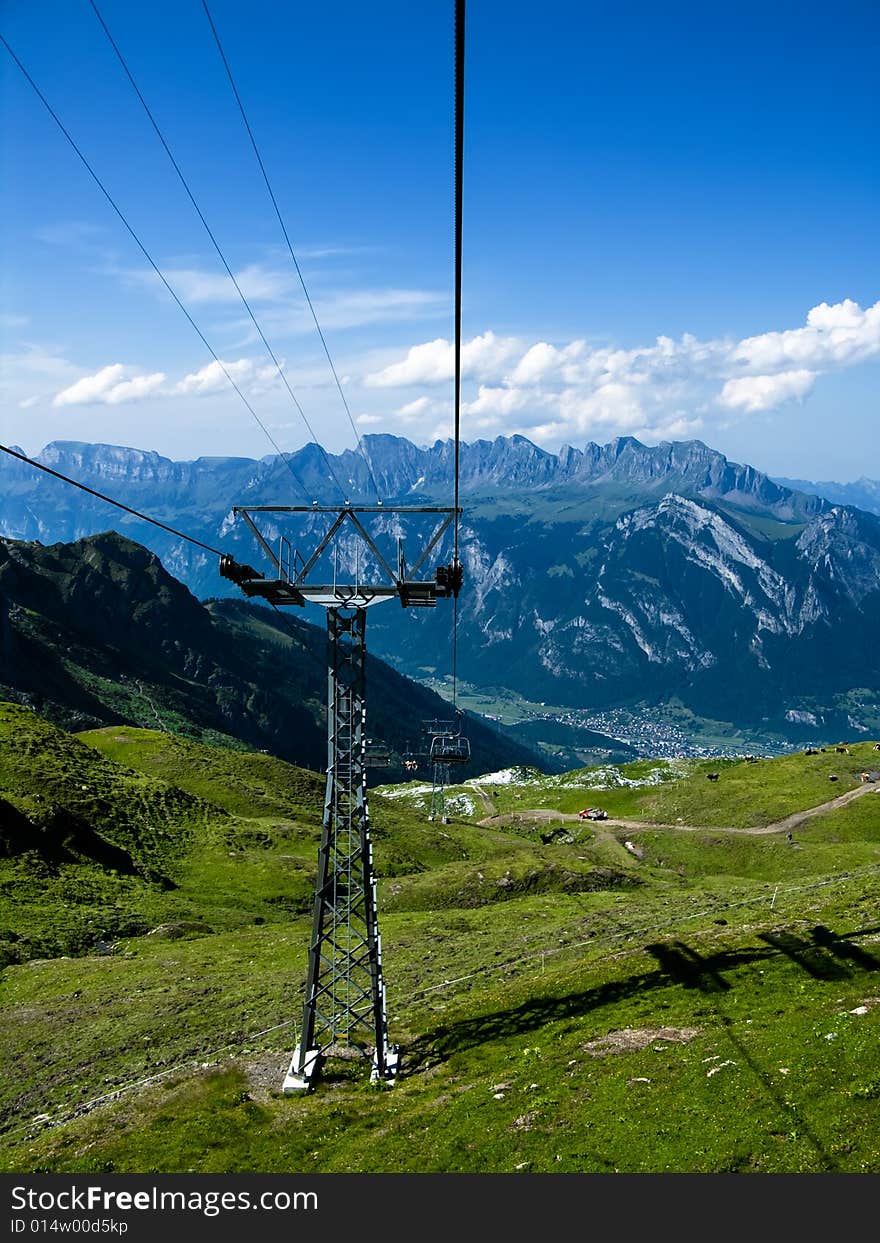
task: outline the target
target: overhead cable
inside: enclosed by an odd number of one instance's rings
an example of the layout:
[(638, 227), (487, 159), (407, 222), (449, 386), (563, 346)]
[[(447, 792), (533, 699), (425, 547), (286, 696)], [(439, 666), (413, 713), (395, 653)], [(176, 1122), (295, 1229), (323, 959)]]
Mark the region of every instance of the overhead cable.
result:
[(13, 457), (47, 474), (63, 481), (142, 520), (147, 522), (207, 551), (222, 557), (226, 555), (222, 551), (121, 502), (57, 471), (7, 446), (0, 444), (0, 450)]
[(369, 474), (371, 483), (377, 498), (381, 503), (379, 490), (371, 462), (356, 425), (305, 281), (258, 146), (219, 35), (206, 1), (201, 1), (240, 113), (293, 264), (347, 416)]
[(290, 461), (289, 456), (282, 451), (222, 360), (207, 339), (161, 270), (92, 166), (34, 80), (1, 33), (0, 40), (28, 83), (48, 112), (149, 264), (190, 324), (250, 413), (287, 467), (304, 497), (310, 500), (310, 494)]
[[(453, 565), (459, 567), (459, 508), (461, 368), (462, 256), (463, 170), (464, 82), (465, 54), (465, 0), (456, 0), (455, 13), (454, 125), (455, 129), (454, 176), (454, 443), (454, 542)], [(457, 710), (458, 672), (457, 648), (458, 644), (458, 592), (453, 601), (452, 646), (453, 708)]]
[(89, 0), (96, 16), (173, 167), (221, 262), (250, 318), (309, 434), (321, 453), (331, 477), (344, 498), (346, 494), (323, 447), (319, 444), (313, 429), (289, 381), (254, 312), (201, 209), (154, 115), (136, 82), (122, 52), (113, 37), (95, 1)]

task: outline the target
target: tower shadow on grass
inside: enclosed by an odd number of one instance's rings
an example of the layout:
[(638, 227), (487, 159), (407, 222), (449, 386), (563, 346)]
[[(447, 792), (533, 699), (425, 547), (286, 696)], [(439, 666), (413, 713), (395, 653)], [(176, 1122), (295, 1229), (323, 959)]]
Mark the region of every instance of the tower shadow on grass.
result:
[(652, 944), (643, 948), (659, 963), (657, 968), (572, 993), (533, 997), (517, 1006), (435, 1027), (416, 1039), (405, 1051), (404, 1076), (416, 1074), (427, 1065), (446, 1061), (452, 1054), (496, 1040), (537, 1030), (547, 1024), (564, 1019), (579, 1018), (606, 1005), (670, 986), (670, 982), (706, 993), (724, 994), (730, 988), (724, 973), (784, 956), (818, 980), (844, 979), (858, 972), (880, 970), (880, 960), (852, 942), (875, 929), (860, 929), (847, 934), (837, 934), (820, 925), (814, 928), (810, 942), (787, 931), (757, 934), (765, 945), (725, 950), (703, 957), (680, 940)]
[(662, 971), (673, 981), (686, 988), (694, 988), (705, 993), (715, 993), (727, 991), (732, 987), (720, 974), (712, 958), (705, 959), (683, 942), (678, 940), (670, 943), (657, 943), (646, 946), (646, 951), (654, 957)]
[(880, 970), (880, 960), (851, 942), (871, 929), (840, 935), (818, 924), (807, 941), (788, 932), (759, 933), (766, 946), (723, 951), (704, 957), (681, 940), (648, 945), (644, 948), (657, 962), (659, 968), (562, 996), (545, 995), (501, 1011), (441, 1026), (419, 1038), (405, 1051), (404, 1076), (415, 1075), (430, 1065), (444, 1062), (455, 1053), (492, 1041), (530, 1032), (555, 1021), (582, 1016), (603, 1006), (674, 984), (717, 996), (716, 1015), (728, 1039), (744, 1064), (748, 1066), (775, 1109), (801, 1133), (812, 1148), (823, 1172), (836, 1172), (839, 1166), (801, 1112), (779, 1092), (774, 1082), (736, 1033), (733, 1021), (722, 1011), (722, 999), (731, 986), (722, 973), (784, 956), (818, 980), (846, 978), (860, 972)]
[[(679, 942), (666, 948), (665, 962), (656, 969), (632, 975), (623, 980), (611, 981), (580, 991), (563, 995), (546, 995), (529, 999), (517, 1006), (459, 1021), (450, 1025), (440, 1025), (416, 1040), (406, 1050), (406, 1074), (416, 1074), (428, 1063), (435, 1064), (446, 1060), (455, 1053), (489, 1042), (531, 1032), (555, 1021), (581, 1017), (593, 1011), (628, 998), (668, 987), (670, 982), (683, 983), (672, 972), (683, 972), (689, 980), (700, 978), (719, 980), (720, 972), (771, 959), (778, 952), (773, 946), (721, 951), (695, 964), (693, 950), (682, 954)], [(713, 984), (711, 991), (721, 991), (728, 986), (723, 982)]]
[(821, 924), (812, 929), (811, 936), (815, 944), (824, 948), (831, 954), (850, 963), (854, 964), (856, 968), (867, 971), (873, 971), (880, 970), (880, 960), (876, 956), (856, 945), (846, 938), (840, 936)]

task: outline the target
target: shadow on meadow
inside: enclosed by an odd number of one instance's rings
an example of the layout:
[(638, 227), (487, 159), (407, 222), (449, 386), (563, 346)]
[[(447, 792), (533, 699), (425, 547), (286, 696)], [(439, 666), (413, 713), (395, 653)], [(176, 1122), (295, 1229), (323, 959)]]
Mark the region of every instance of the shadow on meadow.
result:
[(645, 949), (657, 961), (657, 968), (572, 993), (534, 997), (514, 1007), (434, 1027), (406, 1048), (406, 1074), (416, 1074), (427, 1065), (445, 1061), (453, 1054), (495, 1040), (526, 1034), (558, 1020), (579, 1018), (602, 1007), (675, 984), (709, 994), (722, 994), (732, 987), (723, 975), (745, 966), (767, 963), (784, 956), (817, 979), (847, 978), (858, 972), (880, 970), (880, 960), (851, 942), (872, 930), (864, 928), (842, 936), (818, 925), (807, 940), (787, 932), (759, 933), (764, 945), (721, 951), (704, 957), (680, 940), (648, 945)]
[(551, 1022), (581, 1017), (603, 1006), (674, 985), (715, 997), (715, 1016), (741, 1062), (749, 1067), (767, 1100), (780, 1118), (779, 1126), (802, 1135), (814, 1152), (818, 1168), (829, 1173), (838, 1168), (830, 1152), (799, 1109), (779, 1091), (773, 1079), (737, 1035), (734, 1022), (723, 1012), (724, 998), (732, 986), (724, 976), (738, 968), (787, 958), (814, 978), (822, 980), (841, 979), (880, 970), (880, 960), (852, 942), (874, 929), (861, 929), (842, 936), (819, 924), (809, 933), (809, 939), (784, 931), (758, 934), (763, 946), (721, 951), (704, 957), (680, 939), (645, 946), (658, 968), (567, 995), (536, 997), (518, 1006), (435, 1028), (406, 1049), (406, 1075), (412, 1075), (459, 1052), (498, 1039), (531, 1032)]

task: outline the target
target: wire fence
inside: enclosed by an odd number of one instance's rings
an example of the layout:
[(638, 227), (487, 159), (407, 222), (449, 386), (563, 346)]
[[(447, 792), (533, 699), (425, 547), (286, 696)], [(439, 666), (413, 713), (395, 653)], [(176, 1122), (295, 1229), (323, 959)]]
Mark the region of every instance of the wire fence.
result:
[[(683, 923), (710, 916), (715, 917), (721, 912), (766, 904), (770, 910), (775, 910), (780, 897), (820, 890), (858, 878), (880, 873), (880, 863), (842, 873), (808, 884), (783, 887), (776, 883), (765, 892), (740, 901), (716, 903), (694, 912), (649, 925), (618, 924), (611, 935), (596, 935), (577, 941), (549, 946), (465, 973), (416, 990), (397, 1002), (396, 1008), (401, 1009), (428, 996), (480, 978), (541, 960), (542, 964), (548, 959), (587, 947), (606, 944), (613, 940), (630, 939), (676, 927)], [(217, 1064), (222, 1055), (242, 1048), (275, 1032), (293, 1027), (296, 1041), (297, 1019), (292, 1018), (243, 1035), (218, 1047), (146, 1076), (120, 1085), (109, 1091), (85, 1101), (54, 1117), (45, 1108), (29, 1122), (1, 1133), (6, 1140), (29, 1132), (32, 1136), (44, 1128), (61, 1126), (136, 1089), (149, 1087), (167, 1078), (196, 1069), (207, 1069)], [(641, 945), (591, 959), (590, 965), (595, 966), (644, 952)], [(305, 988), (301, 984), (294, 992), (302, 994)]]

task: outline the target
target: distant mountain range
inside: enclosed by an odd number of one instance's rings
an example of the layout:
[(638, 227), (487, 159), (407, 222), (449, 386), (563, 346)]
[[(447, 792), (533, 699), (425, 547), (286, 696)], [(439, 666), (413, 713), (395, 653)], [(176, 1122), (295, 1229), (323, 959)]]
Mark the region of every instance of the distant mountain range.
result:
[[(50, 547), (0, 539), (0, 698), (26, 704), (56, 723), (75, 731), (108, 724), (133, 724), (206, 741), (264, 749), (281, 758), (318, 771), (326, 766), (326, 639), (323, 632), (295, 617), (280, 618), (269, 609), (243, 600), (215, 600), (206, 607), (164, 569), (155, 554), (117, 534), (108, 533)], [(417, 742), (422, 720), (450, 716), (448, 705), (436, 694), (398, 674), (378, 659), (368, 658), (368, 732), (394, 749), (393, 767), (385, 776), (403, 776), (401, 757), (408, 744)], [(470, 717), (466, 726), (473, 752), (472, 774), (514, 764), (541, 764), (538, 754)]]
[(839, 483), (830, 481), (814, 482), (794, 479), (778, 478), (774, 481), (783, 487), (812, 493), (836, 504), (852, 506), (880, 515), (880, 482), (863, 477), (855, 482)]
[[(519, 436), (461, 446), (462, 549), (467, 585), (460, 602), (459, 675), (473, 684), (508, 688), (533, 701), (580, 708), (679, 702), (705, 717), (788, 730), (794, 739), (813, 729), (838, 734), (875, 728), (880, 712), (880, 516), (773, 480), (748, 465), (737, 465), (699, 441), (646, 446), (630, 437), (549, 454)], [(211, 458), (179, 463), (141, 450), (60, 441), (44, 449), (40, 460), (256, 565), (261, 554), (243, 524), (232, 519), (232, 505), (336, 503), (323, 456), (314, 445), (291, 455), (290, 466), (305, 485), (302, 493), (282, 460)], [(201, 597), (230, 592), (212, 557), (10, 459), (0, 462), (0, 531), (19, 540), (72, 540), (112, 525), (151, 546), (169, 569)], [(396, 436), (367, 436), (363, 441), (386, 502), (450, 504), (452, 443), (420, 448)], [(388, 605), (370, 612), (371, 647), (414, 678), (444, 677), (449, 671), (449, 609), (413, 613)], [(329, 459), (353, 502), (371, 500), (367, 468), (359, 453), (347, 452)], [(322, 529), (316, 516), (304, 537), (306, 544)], [(448, 541), (434, 551), (437, 562), (449, 558)], [(276, 540), (283, 528), (270, 521), (266, 534)]]

